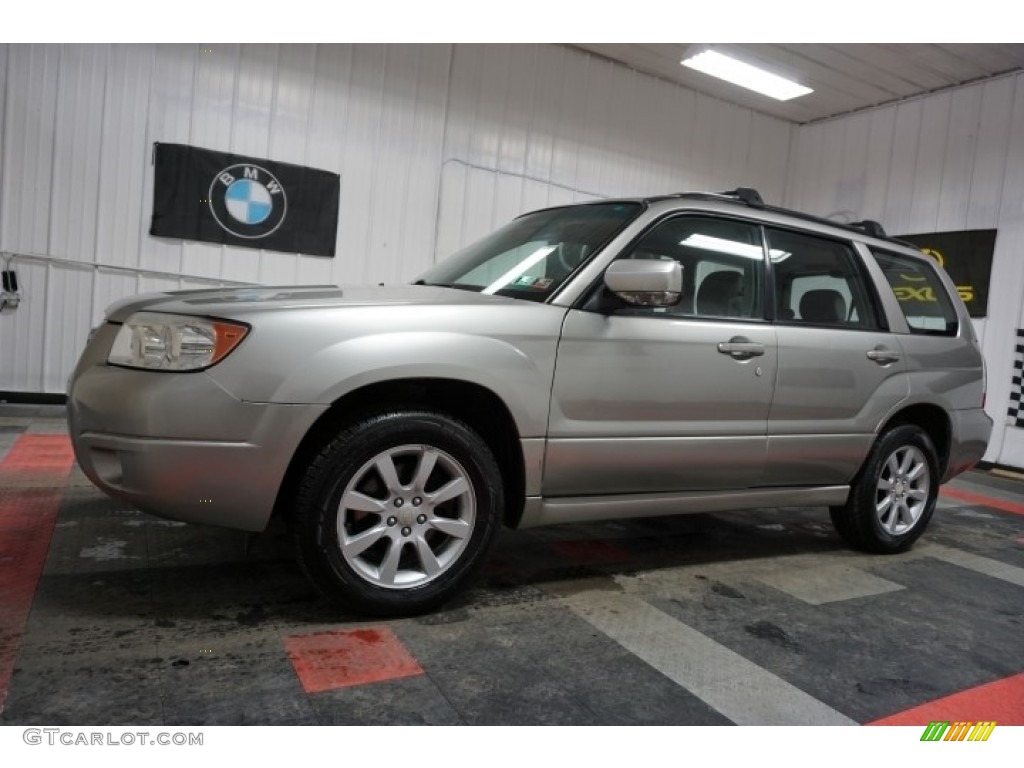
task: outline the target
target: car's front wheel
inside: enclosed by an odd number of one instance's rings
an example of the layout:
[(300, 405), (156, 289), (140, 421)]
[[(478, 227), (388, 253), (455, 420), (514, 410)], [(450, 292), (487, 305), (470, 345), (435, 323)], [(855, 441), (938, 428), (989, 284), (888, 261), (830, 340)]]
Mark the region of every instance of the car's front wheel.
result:
[(939, 485), (938, 463), (934, 446), (927, 433), (913, 425), (898, 425), (885, 432), (876, 442), (863, 467), (853, 483), (846, 505), (830, 508), (833, 524), (842, 538), (856, 548), (875, 553), (893, 553), (906, 550), (922, 535), (934, 511)]
[(421, 411), (395, 411), (371, 416), (348, 427), (322, 449), (301, 480), (294, 510), (293, 528), (299, 561), (314, 584), (329, 597), (360, 612), (381, 615), (415, 614), (434, 608), (457, 592), (479, 567), (501, 522), (503, 497), (500, 471), (487, 444), (467, 425), (444, 414)]

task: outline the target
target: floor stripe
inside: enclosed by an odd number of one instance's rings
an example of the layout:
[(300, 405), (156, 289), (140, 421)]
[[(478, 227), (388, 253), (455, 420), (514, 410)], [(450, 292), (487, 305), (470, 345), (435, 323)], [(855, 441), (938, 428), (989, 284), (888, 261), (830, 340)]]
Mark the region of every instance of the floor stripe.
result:
[(803, 568), (784, 569), (758, 577), (761, 582), (811, 605), (817, 605), (879, 595), (904, 589), (902, 585), (873, 575), (847, 564), (839, 563)]
[(995, 721), (998, 726), (1024, 725), (1024, 672), (1014, 676), (979, 686), (891, 715), (867, 724), (878, 725), (925, 726), (934, 721)]
[(1019, 515), (1024, 515), (1024, 505), (984, 495), (943, 486), (940, 490), (940, 495), (970, 504), (984, 506)]
[(952, 548), (930, 543), (920, 549), (922, 554), (937, 559), (995, 578), (1020, 586), (1024, 586), (1024, 568), (1017, 567), (1000, 561), (970, 553), (962, 550)]
[(74, 460), (68, 436), (48, 435), (22, 435), (0, 462), (0, 713), (4, 707), (18, 645), (26, 624), (48, 549), (63, 493), (63, 487)]
[(742, 725), (856, 725), (854, 721), (768, 671), (637, 597), (608, 591), (590, 591), (564, 597), (565, 603), (579, 616), (672, 680), (736, 723)]

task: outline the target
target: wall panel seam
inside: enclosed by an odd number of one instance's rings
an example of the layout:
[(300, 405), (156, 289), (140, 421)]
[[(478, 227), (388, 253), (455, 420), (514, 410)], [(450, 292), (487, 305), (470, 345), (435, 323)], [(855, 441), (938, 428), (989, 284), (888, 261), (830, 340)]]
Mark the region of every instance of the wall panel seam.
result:
[(5, 44), (3, 54), (4, 62), (4, 72), (2, 102), (2, 114), (0, 114), (0, 251), (3, 247), (3, 238), (8, 230), (6, 225), (7, 207), (7, 192), (8, 186), (5, 182), (4, 171), (7, 165), (8, 137), (11, 131), (10, 120), (11, 111), (10, 102), (10, 88), (13, 44)]
[(449, 123), (452, 87), (453, 83), (455, 51), (455, 45), (451, 44), (447, 46), (448, 53), (447, 72), (445, 87), (445, 96), (443, 105), (440, 150), (436, 158), (438, 173), (438, 178), (435, 187), (433, 234), (433, 246), (431, 258), (431, 264), (436, 264), (439, 246), (441, 207), (443, 194), (444, 174), (443, 169), (445, 156), (448, 150)]
[[(102, 187), (104, 152), (104, 137), (106, 121), (108, 88), (111, 68), (112, 49), (108, 44), (103, 79), (103, 91), (101, 100), (100, 131), (100, 144), (97, 177), (97, 183), (92, 260), (96, 261), (99, 255), (101, 201), (103, 200)], [(89, 313), (90, 321), (95, 315), (95, 292), (96, 274), (94, 271), (91, 279)]]
[[(52, 132), (50, 158), (50, 177), (48, 211), (48, 215), (52, 220), (55, 202), (54, 198), (56, 190), (55, 180), (57, 149), (57, 144), (59, 132), (58, 127), (60, 120), (61, 91), (64, 86), (63, 77), (63, 65), (65, 45), (58, 46), (56, 82), (54, 90), (53, 118), (51, 128)], [(46, 233), (46, 252), (52, 253), (52, 222), (47, 222)], [(44, 356), (45, 354), (45, 341), (44, 343)]]
[[(1012, 132), (1014, 111), (1016, 106), (1017, 94), (1018, 89), (1015, 82), (1011, 95), (1008, 113), (1009, 123), (1009, 127), (1007, 131), (1006, 144), (1002, 153), (1005, 157), (1009, 157), (1010, 149), (1012, 145)], [(1007, 179), (1006, 167), (1004, 163), (1002, 170), (1002, 177), (1000, 182), (999, 191), (995, 206), (995, 218), (998, 225), (1003, 209), (1003, 199), (1006, 189)]]

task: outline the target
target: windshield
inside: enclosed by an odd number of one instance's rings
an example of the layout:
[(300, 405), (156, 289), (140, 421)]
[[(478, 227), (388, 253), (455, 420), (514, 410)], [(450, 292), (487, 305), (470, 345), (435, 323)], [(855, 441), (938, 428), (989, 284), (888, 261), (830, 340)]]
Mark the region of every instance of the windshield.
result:
[(639, 213), (642, 207), (639, 203), (600, 203), (554, 209), (528, 214), (514, 220), (499, 230), (446, 259), (420, 277), (418, 284), (437, 285), (538, 301), (543, 301), (606, 242)]

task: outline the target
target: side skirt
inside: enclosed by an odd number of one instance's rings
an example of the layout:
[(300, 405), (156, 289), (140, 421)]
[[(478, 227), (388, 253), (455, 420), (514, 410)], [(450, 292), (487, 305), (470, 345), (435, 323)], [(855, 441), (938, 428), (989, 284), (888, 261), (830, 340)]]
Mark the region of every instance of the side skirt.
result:
[(527, 497), (519, 529), (554, 524), (697, 513), (718, 512), (781, 506), (826, 506), (841, 505), (846, 502), (850, 489), (849, 484), (809, 488), (788, 488), (752, 489), (737, 491), (669, 493), (552, 498)]

